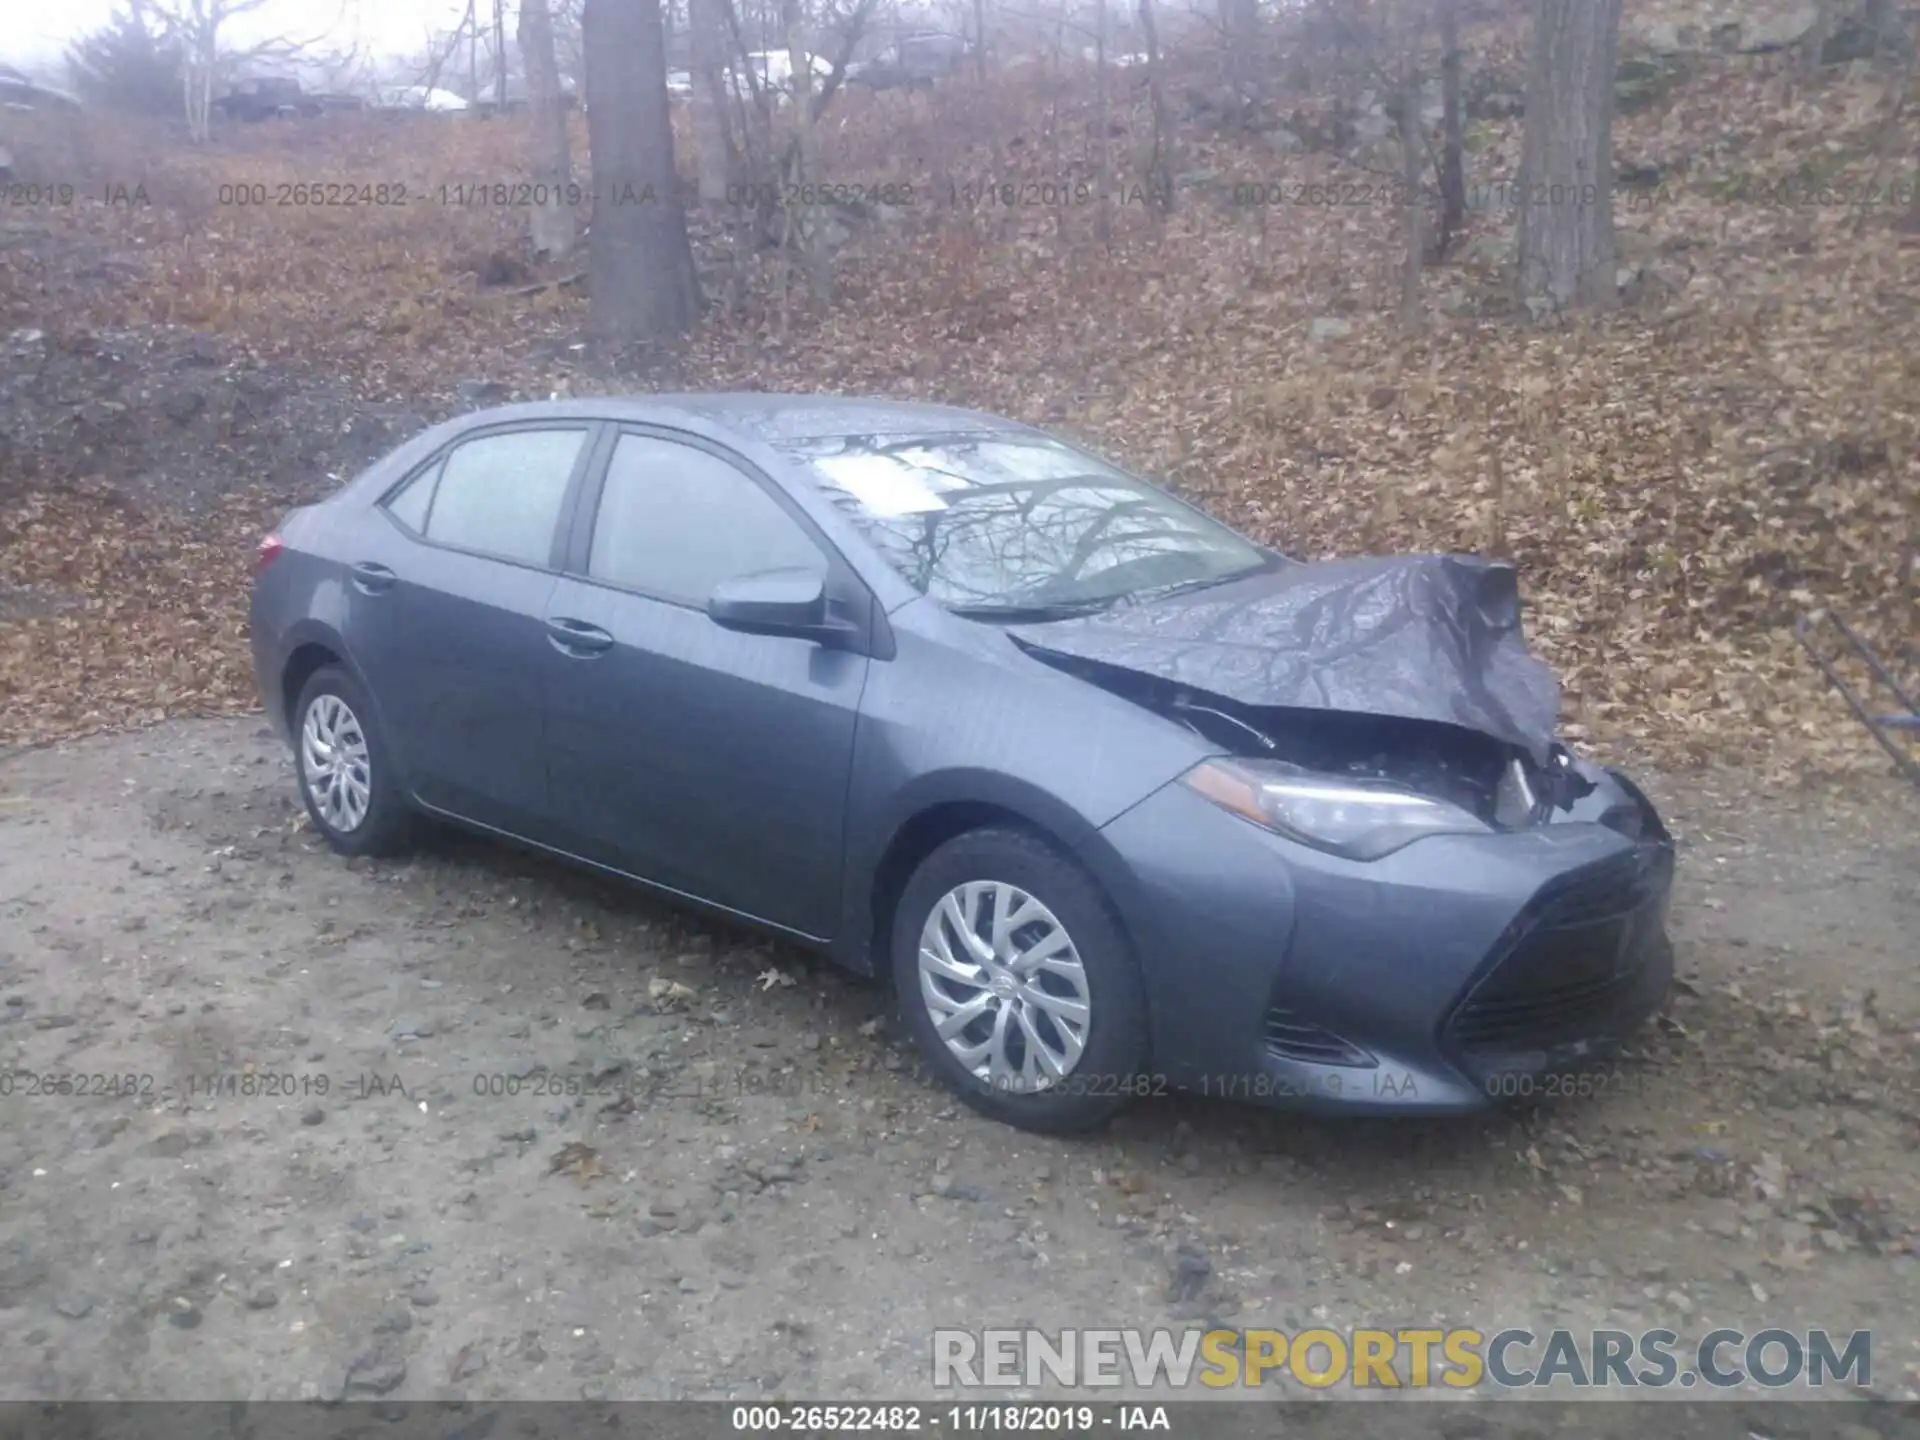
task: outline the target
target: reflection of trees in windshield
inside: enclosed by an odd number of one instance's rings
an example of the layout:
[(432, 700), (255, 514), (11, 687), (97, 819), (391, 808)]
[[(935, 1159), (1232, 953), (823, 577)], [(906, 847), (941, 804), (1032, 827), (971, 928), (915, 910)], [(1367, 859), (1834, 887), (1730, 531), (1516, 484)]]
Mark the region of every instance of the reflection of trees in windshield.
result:
[(1232, 534), (1133, 478), (1056, 443), (1004, 437), (945, 436), (898, 440), (846, 437), (794, 446), (825, 494), (846, 512), (895, 568), (917, 588), (951, 607), (1039, 605), (1103, 599), (1143, 588), (1226, 575), (1261, 563), (1261, 553)]

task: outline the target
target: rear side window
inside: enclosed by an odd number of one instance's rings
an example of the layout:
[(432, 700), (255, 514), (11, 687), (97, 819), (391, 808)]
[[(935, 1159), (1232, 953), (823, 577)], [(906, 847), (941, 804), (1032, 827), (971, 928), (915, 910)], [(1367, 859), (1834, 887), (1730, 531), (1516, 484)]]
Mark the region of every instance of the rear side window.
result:
[(391, 514), (409, 529), (418, 534), (424, 534), (427, 516), (441, 464), (436, 464), (415, 477), (387, 502), (386, 507)]
[[(446, 457), (426, 510), (422, 532), (431, 541), (540, 567), (548, 564), (565, 493), (588, 432), (577, 428), (520, 430), (483, 436), (459, 445)], [(412, 486), (394, 501), (395, 512), (411, 501)]]
[(712, 453), (674, 442), (630, 434), (620, 437), (610, 461), (594, 527), (588, 570), (592, 578), (703, 608), (716, 587), (730, 578), (771, 569), (798, 568), (824, 572), (826, 560), (805, 531), (757, 482)]

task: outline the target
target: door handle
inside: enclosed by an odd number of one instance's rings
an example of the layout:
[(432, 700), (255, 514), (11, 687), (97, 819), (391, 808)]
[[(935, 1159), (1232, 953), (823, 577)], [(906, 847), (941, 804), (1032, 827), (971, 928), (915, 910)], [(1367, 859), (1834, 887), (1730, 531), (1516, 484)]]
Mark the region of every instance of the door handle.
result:
[(600, 628), (572, 618), (558, 617), (547, 620), (548, 637), (551, 644), (564, 653), (579, 658), (593, 656), (604, 652), (613, 646), (614, 640), (611, 634)]
[(373, 595), (384, 593), (394, 585), (396, 577), (393, 571), (384, 565), (372, 562), (360, 562), (349, 566), (353, 586), (364, 594)]

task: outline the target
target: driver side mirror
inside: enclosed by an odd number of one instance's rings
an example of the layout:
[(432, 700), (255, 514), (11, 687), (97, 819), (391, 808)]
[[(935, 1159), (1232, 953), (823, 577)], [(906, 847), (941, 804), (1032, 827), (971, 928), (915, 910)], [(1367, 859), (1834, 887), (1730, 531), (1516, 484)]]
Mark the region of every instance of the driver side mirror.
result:
[(715, 587), (706, 610), (715, 624), (742, 633), (812, 639), (823, 644), (840, 643), (856, 628), (830, 615), (824, 576), (812, 571), (792, 568), (765, 571), (734, 577)]

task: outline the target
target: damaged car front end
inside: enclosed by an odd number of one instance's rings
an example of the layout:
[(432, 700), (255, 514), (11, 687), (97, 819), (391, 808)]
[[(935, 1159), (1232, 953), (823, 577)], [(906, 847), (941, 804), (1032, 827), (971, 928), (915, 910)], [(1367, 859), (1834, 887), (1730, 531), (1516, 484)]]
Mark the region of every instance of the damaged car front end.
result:
[[(1663, 1002), (1673, 971), (1665, 920), (1674, 867), (1673, 845), (1652, 806), (1629, 779), (1554, 748), (1543, 765), (1519, 748), (1430, 722), (1333, 715), (1272, 719), (1215, 697), (1205, 708), (1212, 738), (1223, 750), (1114, 820), (1086, 845), (1092, 864), (1117, 878), (1132, 930), (1159, 961), (1149, 968), (1157, 1050), (1174, 1085), (1223, 1096), (1356, 1110), (1470, 1111), (1504, 1098), (1586, 1093), (1606, 1083), (1608, 1057)], [(1189, 695), (1169, 700), (1167, 713), (1191, 721), (1197, 708)]]
[[(924, 599), (899, 611), (902, 644), (957, 620), (1001, 636), (1027, 665), (1073, 682), (1053, 695), (1053, 723), (1126, 775), (1167, 777), (1095, 814), (1073, 849), (1124, 924), (1147, 995), (1153, 1084), (1238, 1099), (1341, 1111), (1460, 1113), (1515, 1096), (1592, 1093), (1594, 1073), (1663, 1002), (1673, 973), (1666, 923), (1675, 849), (1652, 804), (1626, 776), (1573, 755), (1557, 738), (1558, 684), (1525, 644), (1513, 568), (1465, 556), (1368, 557), (1305, 564), (1252, 544), (1164, 493), (1050, 438), (1022, 433), (834, 439), (796, 447), (826, 490)], [(1014, 718), (1030, 713), (1003, 678), (969, 673), (990, 646), (958, 644), (940, 662), (979, 707)], [(1042, 786), (1086, 759), (1057, 752), (1027, 773)], [(1125, 702), (1094, 710), (1092, 694)]]

